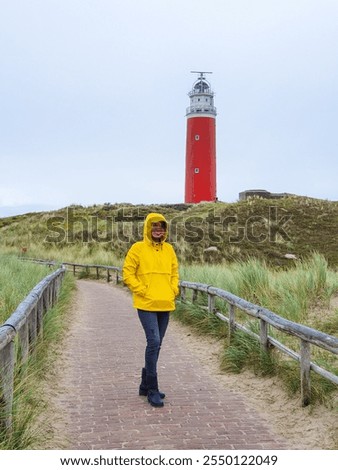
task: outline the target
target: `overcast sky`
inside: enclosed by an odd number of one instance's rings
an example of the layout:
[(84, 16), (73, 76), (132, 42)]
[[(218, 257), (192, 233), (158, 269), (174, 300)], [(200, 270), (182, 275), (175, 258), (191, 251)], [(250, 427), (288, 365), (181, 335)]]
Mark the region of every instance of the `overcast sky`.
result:
[(189, 104), (188, 94), (195, 79), (192, 70), (212, 71), (208, 78), (215, 93), (217, 154), (217, 195), (220, 201), (235, 202), (241, 190), (258, 188), (338, 201), (338, 0), (0, 0), (0, 216), (24, 210), (18, 206), (51, 207), (58, 208), (73, 203), (85, 205), (120, 202), (141, 203), (176, 203), (184, 201), (186, 109)]

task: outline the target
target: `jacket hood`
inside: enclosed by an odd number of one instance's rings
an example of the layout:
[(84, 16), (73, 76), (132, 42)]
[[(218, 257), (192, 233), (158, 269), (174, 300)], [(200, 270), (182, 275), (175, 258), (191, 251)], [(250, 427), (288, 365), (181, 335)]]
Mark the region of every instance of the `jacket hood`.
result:
[(168, 223), (164, 216), (162, 214), (156, 213), (149, 213), (146, 218), (145, 221), (143, 231), (143, 239), (148, 243), (155, 243), (152, 239), (151, 232), (151, 224), (157, 222), (164, 222), (166, 226), (166, 231), (163, 238), (161, 241), (162, 244), (167, 238), (168, 234)]

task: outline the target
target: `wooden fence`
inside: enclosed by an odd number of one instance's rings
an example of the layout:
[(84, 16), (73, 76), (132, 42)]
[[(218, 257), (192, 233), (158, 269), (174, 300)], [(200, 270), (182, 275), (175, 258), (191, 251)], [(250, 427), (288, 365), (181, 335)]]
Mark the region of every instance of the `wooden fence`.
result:
[[(298, 361), (300, 365), (301, 393), (301, 400), (302, 406), (306, 406), (310, 403), (311, 395), (310, 370), (316, 373), (335, 384), (338, 384), (338, 376), (324, 369), (311, 361), (311, 344), (338, 356), (338, 338), (319, 331), (285, 319), (267, 309), (251, 303), (224, 290), (205, 284), (180, 281), (180, 297), (183, 302), (189, 301), (186, 294), (187, 289), (192, 291), (191, 302), (196, 303), (199, 292), (207, 294), (208, 302), (208, 312), (217, 316), (220, 320), (229, 323), (229, 341), (236, 329), (240, 330), (252, 336), (258, 340), (263, 350), (270, 353), (272, 347), (274, 347), (294, 360)], [(121, 267), (91, 264), (67, 263), (61, 263), (63, 270), (68, 269), (72, 270), (74, 275), (81, 273), (85, 271), (88, 276), (94, 269), (97, 278), (101, 277), (101, 270), (105, 271), (105, 277), (108, 283), (113, 279), (111, 273), (115, 273), (115, 283), (122, 282), (122, 272)], [(299, 339), (300, 343), (300, 352), (298, 353), (290, 349), (269, 335), (269, 326)], [(236, 322), (236, 308), (259, 320), (260, 328), (260, 334), (258, 335), (242, 324)], [(215, 302), (217, 297), (228, 304), (228, 316), (217, 310)], [(36, 259), (29, 261), (39, 262), (53, 266), (56, 262)], [(0, 332), (0, 354), (1, 356), (2, 337)]]
[[(321, 332), (312, 328), (301, 325), (283, 318), (265, 308), (255, 305), (228, 292), (218, 288), (204, 284), (181, 281), (180, 285), (182, 301), (187, 301), (186, 288), (192, 291), (191, 302), (196, 302), (198, 292), (206, 293), (208, 297), (208, 310), (210, 314), (215, 314), (220, 320), (229, 323), (229, 342), (236, 328), (250, 335), (259, 341), (263, 350), (270, 354), (272, 346), (295, 360), (300, 363), (301, 394), (302, 406), (310, 405), (311, 393), (310, 370), (316, 373), (335, 384), (338, 384), (338, 376), (324, 369), (311, 361), (311, 344), (338, 355), (338, 338)], [(95, 269), (97, 279), (100, 275), (100, 270), (105, 270), (108, 283), (111, 279), (110, 271), (115, 272), (116, 283), (123, 282), (121, 268), (113, 266), (77, 264), (73, 263), (62, 263), (71, 267), (75, 276), (77, 267), (89, 274), (91, 270)], [(269, 326), (300, 339), (300, 353), (293, 351), (269, 335)], [(235, 316), (235, 307), (260, 321), (260, 335), (256, 334), (245, 326), (237, 322)], [(215, 309), (215, 298), (220, 298), (228, 304), (229, 317)]]
[(91, 270), (95, 270), (97, 280), (101, 277), (101, 271), (105, 271), (105, 277), (108, 283), (112, 280), (112, 273), (116, 274), (115, 275), (115, 280), (116, 284), (122, 282), (122, 272), (121, 268), (113, 266), (99, 265), (83, 264), (64, 262), (62, 265), (71, 269), (75, 275), (79, 272), (78, 268), (80, 268), (80, 272), (85, 271), (88, 276), (90, 274)]
[(47, 310), (53, 306), (57, 300), (63, 276), (65, 272), (65, 268), (61, 267), (38, 283), (4, 324), (0, 325), (0, 426), (7, 428), (11, 427), (12, 417), (14, 373), (16, 363), (21, 365), (25, 363), (34, 347), (37, 339), (43, 332), (43, 317)]
[(68, 270), (72, 271), (74, 275), (84, 273), (89, 277), (94, 269), (95, 273), (97, 279), (101, 279), (103, 270), (105, 272), (104, 276), (108, 283), (113, 279), (112, 273), (116, 274), (114, 275), (116, 284), (122, 282), (122, 269), (119, 267), (107, 265), (87, 264), (76, 263), (66, 262), (57, 262), (52, 260), (48, 260), (32, 258), (22, 257), (22, 260), (46, 265), (50, 267), (55, 266), (62, 266)]
[[(238, 329), (256, 338), (260, 343), (263, 350), (269, 353), (272, 346), (300, 363), (301, 395), (302, 406), (307, 406), (310, 402), (311, 395), (310, 372), (311, 370), (327, 379), (335, 384), (338, 384), (338, 376), (311, 362), (311, 344), (337, 355), (338, 355), (338, 338), (285, 319), (272, 312), (267, 309), (251, 303), (228, 292), (218, 288), (204, 284), (182, 281), (180, 283), (182, 301), (187, 302), (186, 290), (190, 289), (192, 293), (190, 301), (196, 304), (198, 292), (207, 294), (208, 302), (208, 312), (215, 315), (221, 320), (227, 322), (229, 326), (229, 338), (230, 342), (234, 331)], [(271, 336), (269, 334), (269, 326), (288, 334), (298, 338), (300, 341), (300, 353), (291, 350)], [(258, 335), (246, 327), (246, 326), (236, 322), (235, 310), (236, 308), (259, 320), (260, 326), (260, 334)], [(217, 311), (215, 304), (216, 297), (228, 303), (228, 316), (221, 312)]]

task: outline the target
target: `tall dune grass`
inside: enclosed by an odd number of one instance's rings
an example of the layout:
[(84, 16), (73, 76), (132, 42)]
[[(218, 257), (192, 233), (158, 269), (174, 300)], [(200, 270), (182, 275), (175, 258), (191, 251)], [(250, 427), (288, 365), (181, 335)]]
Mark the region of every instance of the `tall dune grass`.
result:
[[(13, 423), (11, 433), (0, 429), (0, 450), (15, 450), (44, 448), (50, 434), (51, 424), (48, 420), (40, 421), (41, 412), (49, 405), (45, 403), (43, 390), (48, 380), (53, 380), (55, 362), (58, 357), (66, 324), (66, 320), (69, 309), (69, 305), (75, 285), (74, 277), (67, 273), (63, 282), (57, 305), (48, 311), (44, 318), (43, 336), (38, 339), (33, 353), (25, 364), (16, 363), (14, 382), (13, 413)], [(21, 261), (12, 256), (1, 254), (0, 259), (0, 322), (3, 323), (38, 282), (51, 272), (48, 267), (36, 264)]]
[(94, 245), (83, 243), (69, 244), (66, 246), (48, 245), (44, 246), (32, 242), (30, 245), (29, 251), (24, 255), (17, 249), (10, 247), (0, 247), (0, 253), (13, 255), (18, 257), (51, 260), (59, 262), (71, 262), (85, 264), (115, 265), (117, 266), (121, 265), (121, 260), (111, 248), (107, 249), (99, 244), (94, 244)]
[[(253, 258), (240, 262), (216, 264), (180, 264), (180, 277), (185, 280), (199, 282), (219, 287), (247, 300), (267, 308), (292, 321), (299, 322), (307, 321), (310, 311), (317, 306), (328, 307), (333, 294), (338, 292), (338, 274), (329, 267), (326, 260), (321, 254), (315, 253), (302, 261), (293, 262), (292, 268), (284, 269), (271, 268), (265, 261)], [(42, 250), (40, 245), (35, 246), (33, 242), (30, 248), (29, 257), (47, 259), (62, 262), (75, 262), (85, 264), (94, 264), (122, 266), (123, 260), (112, 251), (100, 246), (91, 246), (87, 244), (71, 244), (65, 247), (49, 246), (47, 250)], [(3, 304), (8, 305), (7, 297), (11, 294), (11, 284), (5, 281), (6, 277), (17, 276), (23, 268), (22, 263), (14, 264), (14, 257), (8, 257), (6, 263), (1, 262), (0, 271), (0, 277), (1, 285), (7, 292), (3, 292), (4, 299)], [(32, 270), (32, 275), (26, 278), (33, 279), (33, 285), (36, 279), (33, 274), (49, 268), (38, 267), (27, 263), (24, 268)], [(2, 275), (1, 270), (10, 269), (11, 274), (5, 271)], [(23, 289), (26, 281), (22, 280)]]
[(181, 279), (203, 283), (221, 288), (249, 301), (265, 307), (292, 321), (299, 322), (306, 321), (312, 309), (320, 304), (323, 308), (328, 306), (333, 295), (338, 292), (338, 276), (336, 272), (328, 268), (325, 258), (321, 255), (315, 253), (306, 260), (295, 263), (293, 267), (286, 270), (278, 270), (270, 268), (262, 261), (255, 259), (250, 259), (246, 262), (230, 264), (181, 266)]
[[(180, 264), (180, 278), (184, 280), (199, 282), (219, 287), (256, 304), (263, 306), (292, 321), (306, 323), (313, 308), (327, 308), (333, 295), (338, 292), (338, 275), (333, 269), (328, 267), (327, 260), (320, 254), (314, 253), (303, 261), (293, 262), (292, 268), (284, 269), (271, 268), (265, 261), (253, 258), (240, 262), (216, 264)], [(47, 259), (62, 262), (75, 262), (83, 264), (94, 264), (122, 266), (123, 260), (112, 251), (100, 246), (91, 246), (87, 244), (71, 244), (65, 247), (49, 246), (46, 251), (42, 250), (40, 245), (30, 247), (29, 257)], [(6, 263), (1, 262), (0, 271), (0, 288), (4, 289), (3, 294), (0, 289), (0, 297), (4, 299), (0, 305), (0, 317), (5, 304), (10, 310), (15, 305), (9, 302), (13, 282), (6, 282), (12, 277), (16, 277), (24, 270), (21, 262), (15, 262), (13, 257), (7, 257)], [(33, 265), (26, 263), (24, 268), (31, 270), (32, 275), (26, 276), (34, 283), (38, 277), (33, 273), (47, 272), (48, 268)], [(27, 280), (19, 281), (20, 287), (24, 289)], [(17, 299), (22, 295), (19, 291)], [(13, 289), (17, 288), (14, 284)]]
[(25, 263), (19, 260), (16, 256), (5, 254), (0, 254), (0, 323), (5, 321), (14, 311), (19, 304), (24, 299), (37, 283), (50, 273), (50, 267), (29, 263)]
[[(327, 266), (326, 260), (320, 255), (315, 253), (303, 262), (298, 262), (286, 271), (268, 268), (264, 262), (252, 258), (245, 262), (212, 266), (181, 266), (181, 277), (186, 280), (199, 282), (219, 287), (256, 304), (267, 308), (284, 318), (312, 327), (332, 335), (338, 335), (338, 309), (331, 305), (331, 301), (338, 296), (338, 274)], [(237, 330), (232, 340), (228, 345), (227, 324), (213, 321), (214, 316), (197, 306), (179, 303), (175, 314), (178, 319), (192, 326), (198, 334), (210, 334), (224, 340), (225, 345), (221, 359), (221, 367), (226, 371), (239, 372), (246, 367), (261, 375), (278, 375), (290, 393), (299, 391), (300, 385), (299, 367), (294, 361), (286, 360), (273, 352), (266, 354), (261, 350), (259, 343), (243, 332)], [(336, 391), (336, 387), (330, 382), (312, 373), (312, 399), (327, 404)], [(338, 375), (338, 357), (318, 348), (312, 348), (312, 361)], [(275, 329), (270, 329), (269, 334), (294, 351), (299, 351), (299, 340)], [(259, 325), (257, 321), (236, 309), (236, 319), (254, 332), (259, 334)], [(227, 310), (226, 302), (218, 301), (217, 308)], [(202, 299), (202, 305), (206, 301)]]

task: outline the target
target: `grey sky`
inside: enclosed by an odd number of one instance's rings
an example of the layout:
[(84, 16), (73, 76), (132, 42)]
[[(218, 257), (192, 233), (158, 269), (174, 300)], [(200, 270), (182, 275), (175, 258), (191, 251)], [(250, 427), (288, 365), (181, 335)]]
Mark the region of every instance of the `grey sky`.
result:
[(0, 0), (0, 97), (0, 216), (5, 215), (8, 206), (34, 205), (60, 207), (74, 203), (88, 205), (109, 202), (154, 203), (175, 203), (184, 201), (186, 108), (189, 104), (188, 94), (195, 78), (191, 70), (214, 71), (209, 77), (214, 92), (217, 111), (217, 194), (220, 201), (234, 202), (243, 189), (261, 188), (276, 192), (287, 192), (338, 201), (337, 169), (338, 165), (338, 53), (338, 2), (333, 0), (66, 0)]

